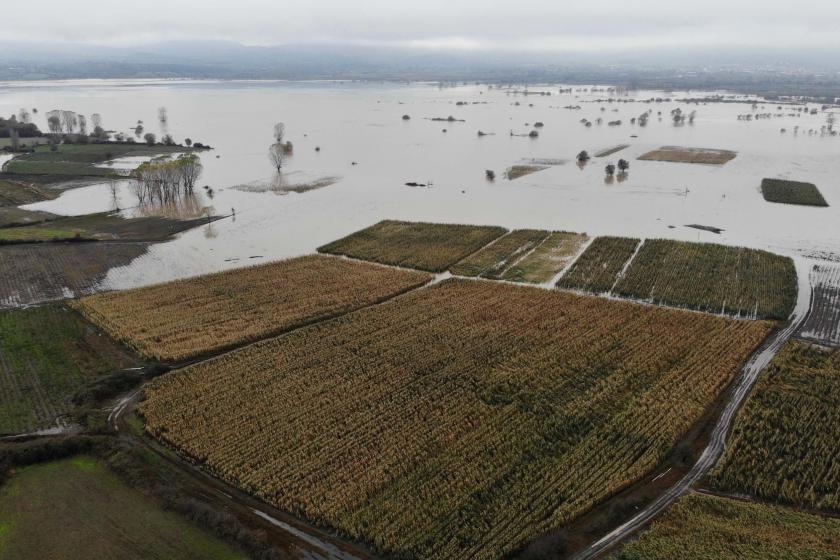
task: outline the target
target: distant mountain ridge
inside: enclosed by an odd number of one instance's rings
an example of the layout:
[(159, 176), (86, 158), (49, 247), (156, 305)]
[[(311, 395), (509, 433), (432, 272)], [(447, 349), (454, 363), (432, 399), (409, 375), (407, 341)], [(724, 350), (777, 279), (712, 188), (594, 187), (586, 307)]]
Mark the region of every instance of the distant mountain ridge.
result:
[(102, 78), (287, 79), (294, 80), (330, 79), (385, 80), (472, 81), (511, 83), (531, 82), (602, 83), (660, 89), (728, 89), (775, 95), (805, 95), (829, 98), (840, 98), (840, 61), (832, 52), (815, 50), (779, 51), (684, 50), (582, 53), (479, 51), (454, 51), (326, 45), (247, 46), (232, 42), (204, 41), (165, 42), (133, 47), (94, 46), (65, 43), (0, 42), (0, 81)]

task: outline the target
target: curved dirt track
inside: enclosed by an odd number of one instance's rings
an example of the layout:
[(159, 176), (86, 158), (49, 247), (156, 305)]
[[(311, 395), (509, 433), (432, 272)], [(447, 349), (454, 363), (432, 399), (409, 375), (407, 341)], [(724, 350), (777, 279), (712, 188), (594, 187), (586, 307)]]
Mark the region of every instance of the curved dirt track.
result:
[(770, 336), (761, 348), (747, 362), (738, 378), (734, 382), (730, 399), (726, 404), (712, 432), (709, 443), (692, 469), (676, 484), (661, 495), (653, 502), (633, 517), (576, 555), (573, 560), (590, 560), (599, 556), (649, 523), (652, 519), (671, 505), (694, 484), (711, 470), (725, 451), (727, 435), (737, 413), (760, 373), (768, 365), (788, 339), (796, 333), (807, 317), (811, 304), (811, 286), (807, 266), (800, 261), (796, 261), (799, 288), (796, 306), (788, 324)]

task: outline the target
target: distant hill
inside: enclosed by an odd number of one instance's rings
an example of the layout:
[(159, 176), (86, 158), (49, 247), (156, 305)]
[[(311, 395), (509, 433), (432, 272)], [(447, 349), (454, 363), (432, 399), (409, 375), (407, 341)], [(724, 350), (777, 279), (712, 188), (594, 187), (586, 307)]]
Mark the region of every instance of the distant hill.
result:
[(680, 50), (609, 53), (552, 53), (485, 51), (454, 51), (313, 45), (292, 45), (269, 47), (246, 46), (228, 42), (167, 42), (134, 47), (109, 47), (56, 43), (16, 43), (0, 41), (0, 81), (102, 78), (284, 79), (297, 80), (330, 79), (379, 80), (474, 81), (505, 83), (539, 82), (604, 83), (644, 88), (671, 89), (725, 89), (774, 95), (807, 95), (834, 99), (840, 96), (840, 61), (827, 50), (769, 51)]

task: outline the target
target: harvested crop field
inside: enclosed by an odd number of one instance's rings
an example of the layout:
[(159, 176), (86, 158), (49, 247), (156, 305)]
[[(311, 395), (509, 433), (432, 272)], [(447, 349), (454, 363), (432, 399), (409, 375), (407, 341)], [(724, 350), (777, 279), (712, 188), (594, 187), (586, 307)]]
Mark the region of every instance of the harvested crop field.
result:
[(811, 272), (812, 296), (812, 305), (808, 316), (799, 333), (801, 338), (829, 346), (840, 346), (840, 265), (823, 264), (814, 266)]
[(619, 275), (637, 250), (640, 240), (636, 239), (612, 237), (597, 237), (587, 248), (558, 281), (557, 287), (567, 289), (574, 289), (594, 293), (605, 293), (610, 291), (616, 282)]
[(795, 306), (798, 289), (796, 269), (792, 260), (766, 251), (704, 243), (692, 243), (658, 239), (646, 240), (614, 289), (616, 295), (668, 305), (715, 313), (774, 319), (787, 319)]
[(435, 559), (500, 558), (533, 537), (567, 523), (619, 489), (650, 472), (728, 384), (773, 326), (767, 322), (748, 322), (506, 284), (451, 279), (387, 303), (255, 344), (164, 376), (147, 385), (141, 409), (149, 433), (170, 444), (214, 474), (279, 507), (368, 543), (385, 556)]
[(118, 344), (88, 324), (77, 314), (62, 306), (48, 305), (29, 309), (0, 311), (0, 434), (12, 434), (29, 432), (52, 425), (57, 417), (71, 410), (71, 398), (82, 386), (98, 377), (118, 369), (137, 365), (137, 360)]
[(18, 307), (48, 301), (70, 298), (93, 293), (105, 277), (109, 269), (130, 264), (135, 259), (147, 251), (149, 243), (109, 243), (105, 242), (91, 243), (68, 243), (10, 245), (0, 246), (0, 307)]
[(132, 560), (164, 559), (169, 560), (244, 560), (248, 556), (194, 525), (175, 512), (165, 510), (150, 498), (127, 486), (96, 459), (84, 455), (69, 459), (26, 467), (18, 471), (0, 490), (0, 560), (78, 560), (82, 558)]
[(451, 266), (506, 233), (505, 229), (500, 227), (404, 222), (386, 220), (319, 248), (318, 252), (342, 255), (385, 264), (419, 269), (434, 272), (443, 272)]
[(567, 266), (580, 252), (584, 245), (590, 239), (584, 234), (561, 232), (552, 232), (548, 238), (529, 254), (508, 268), (504, 273), (502, 279), (510, 281), (532, 283), (542, 283), (549, 282)]
[(162, 360), (177, 361), (217, 352), (264, 338), (317, 321), (343, 314), (384, 300), (422, 285), (431, 279), (428, 274), (321, 256), (307, 256), (290, 260), (203, 276), (133, 290), (95, 295), (72, 304), (87, 318), (146, 357)]
[(815, 509), (840, 512), (840, 473), (837, 462), (838, 444), (840, 440), (840, 350), (830, 351), (802, 342), (789, 342), (762, 375), (736, 421), (727, 454), (710, 477), (710, 486), (723, 490), (748, 494), (764, 499)]
[(549, 168), (548, 166), (542, 165), (534, 165), (518, 164), (512, 166), (506, 170), (505, 175), (507, 179), (514, 180)]
[(540, 244), (549, 236), (550, 232), (542, 230), (516, 230), (493, 242), (450, 268), (451, 274), (466, 276), (492, 278), (500, 278), (510, 266)]
[(616, 556), (616, 560), (769, 560), (826, 560), (840, 558), (840, 519), (823, 517), (778, 507), (701, 494), (689, 494), (679, 501), (635, 541), (627, 545)]
[(716, 149), (696, 148), (689, 148), (673, 146), (664, 146), (662, 148), (648, 152), (639, 157), (638, 160), (683, 163), (708, 164), (720, 165), (724, 164), (736, 157), (737, 153), (732, 151)]
[(813, 183), (809, 183), (778, 179), (772, 179), (766, 178), (762, 180), (761, 189), (764, 199), (770, 202), (787, 204), (826, 207), (828, 204), (818, 188)]

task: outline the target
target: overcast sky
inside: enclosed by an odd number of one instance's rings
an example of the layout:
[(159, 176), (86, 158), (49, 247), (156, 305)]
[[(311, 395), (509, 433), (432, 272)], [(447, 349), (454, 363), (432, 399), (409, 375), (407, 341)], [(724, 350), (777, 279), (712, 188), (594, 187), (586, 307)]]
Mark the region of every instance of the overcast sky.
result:
[(705, 0), (701, 2), (638, 0), (397, 0), (200, 0), (141, 0), (127, 3), (115, 0), (39, 0), (35, 2), (3, 0), (3, 36), (9, 39), (39, 40), (44, 37), (77, 42), (128, 45), (174, 39), (230, 40), (251, 45), (274, 45), (296, 43), (320, 43), (474, 49), (487, 48), (549, 50), (587, 49), (592, 50), (685, 46), (814, 47), (840, 48), (840, 0), (800, 0), (795, 2), (774, 0)]

